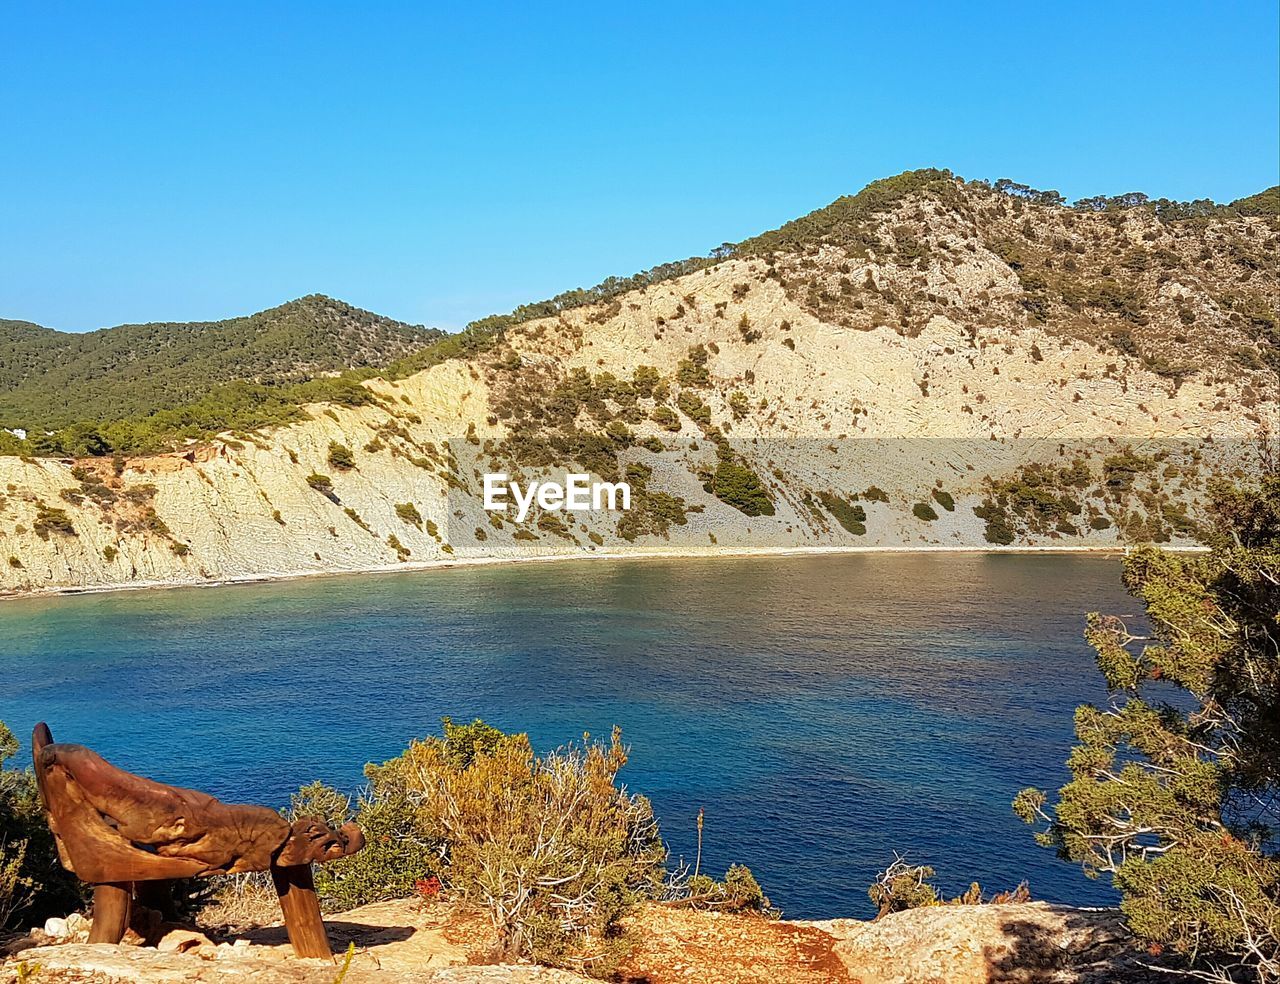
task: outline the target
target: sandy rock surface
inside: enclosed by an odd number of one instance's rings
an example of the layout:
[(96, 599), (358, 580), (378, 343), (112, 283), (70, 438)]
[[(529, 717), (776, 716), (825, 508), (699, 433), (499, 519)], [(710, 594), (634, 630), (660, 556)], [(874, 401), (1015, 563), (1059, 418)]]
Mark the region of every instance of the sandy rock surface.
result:
[(352, 953), (343, 984), (409, 984), (416, 980), (484, 984), (579, 984), (585, 979), (566, 971), (533, 966), (479, 965), (493, 945), (483, 923), (447, 907), (406, 900), (373, 904), (325, 919), (336, 956), (332, 962), (295, 958), (282, 925), (251, 927), (225, 940), (192, 928), (165, 927), (156, 946), (87, 944), (83, 932), (52, 944), (44, 933), (34, 932), (28, 940), (9, 943), (11, 954), (0, 967), (0, 982), (90, 982), (98, 984), (242, 981), (257, 984), (332, 984), (345, 963), (349, 946)]
[[(844, 918), (811, 923), (774, 920), (643, 905), (624, 920), (633, 948), (618, 977), (629, 984), (745, 984), (760, 982), (799, 984), (1140, 984), (1169, 978), (1142, 966), (1152, 960), (1128, 939), (1115, 912), (1033, 904), (935, 907), (894, 914), (874, 923)], [(280, 926), (253, 928), (216, 944), (191, 931), (170, 930), (165, 948), (74, 943), (20, 947), (0, 965), (0, 984), (90, 982), (94, 984), (244, 981), (250, 984), (333, 984), (351, 943), (355, 950), (343, 984), (406, 984), (417, 981), (493, 984), (581, 984), (588, 979), (567, 971), (526, 965), (498, 965), (487, 962), (493, 943), (484, 923), (450, 909), (407, 900), (381, 903), (331, 917), (327, 920), (337, 956), (334, 962), (295, 959)]]
[(899, 913), (877, 922), (839, 919), (805, 924), (827, 932), (834, 939), (833, 951), (850, 974), (867, 984), (971, 984), (990, 982), (1024, 982), (1028, 984), (1118, 984), (1167, 978), (1142, 968), (1145, 957), (1133, 946), (1116, 912), (1072, 909), (1040, 903), (976, 906), (940, 906)]
[[(242, 947), (214, 953), (175, 953), (146, 948), (100, 944), (71, 944), (31, 949), (0, 970), (0, 982), (23, 980), (17, 967), (26, 965), (27, 981), (96, 984), (181, 984), (188, 982), (243, 982), (247, 984), (333, 984), (341, 968), (341, 959), (335, 964), (314, 960), (290, 960), (241, 952)], [(356, 958), (343, 978), (343, 984), (410, 984), (417, 981), (446, 982), (461, 984), (583, 984), (587, 979), (566, 971), (533, 966), (406, 967), (396, 970), (373, 966), (368, 959)]]

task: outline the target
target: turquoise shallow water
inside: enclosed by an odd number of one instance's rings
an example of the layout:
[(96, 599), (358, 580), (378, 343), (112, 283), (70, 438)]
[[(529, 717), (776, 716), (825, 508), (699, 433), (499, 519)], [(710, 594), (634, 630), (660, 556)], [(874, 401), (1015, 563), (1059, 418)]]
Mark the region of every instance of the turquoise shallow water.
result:
[(393, 756), (448, 715), (528, 732), (542, 749), (620, 724), (634, 754), (623, 774), (630, 788), (651, 796), (674, 856), (692, 857), (696, 810), (706, 808), (704, 863), (719, 874), (730, 862), (747, 862), (789, 917), (810, 918), (869, 913), (865, 887), (896, 851), (936, 867), (942, 887), (959, 892), (973, 879), (1000, 889), (1027, 878), (1036, 897), (1078, 904), (1109, 903), (1111, 891), (1038, 847), (1008, 805), (1025, 785), (1061, 785), (1075, 704), (1106, 697), (1081, 634), (1085, 611), (1134, 612), (1119, 584), (1119, 560), (1086, 556), (867, 554), (817, 557), (567, 562), (299, 581), (287, 583), (24, 600), (0, 604), (0, 717), (22, 738), (42, 718), (59, 739), (89, 744), (120, 766), (228, 799), (282, 805), (300, 784), (317, 778), (352, 789), (364, 762)]

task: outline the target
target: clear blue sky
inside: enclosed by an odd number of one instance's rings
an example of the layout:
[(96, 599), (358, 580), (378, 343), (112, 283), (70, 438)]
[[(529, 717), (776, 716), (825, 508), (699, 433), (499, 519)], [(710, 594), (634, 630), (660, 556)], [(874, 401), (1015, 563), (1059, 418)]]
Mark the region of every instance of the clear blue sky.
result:
[(1076, 197), (1141, 189), (1155, 197), (1232, 199), (1280, 181), (1280, 29), (1276, 2), (997, 4), (993, 3), (476, 4), (296, 3), (197, 4), (10, 2), (0, 7), (0, 315), (75, 331), (128, 321), (212, 319), (257, 310), (306, 293), (323, 292), (394, 317), (453, 328), (472, 318), (751, 235), (905, 168), (940, 165), (967, 177), (1008, 177)]

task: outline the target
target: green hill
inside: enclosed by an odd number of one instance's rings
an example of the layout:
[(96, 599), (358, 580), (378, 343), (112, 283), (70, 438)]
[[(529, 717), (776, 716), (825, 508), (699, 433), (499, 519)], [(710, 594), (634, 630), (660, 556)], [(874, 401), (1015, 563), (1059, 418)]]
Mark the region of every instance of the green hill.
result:
[(442, 332), (395, 321), (320, 295), (311, 295), (259, 313), (217, 322), (124, 325), (81, 334), (59, 332), (26, 322), (0, 320), (0, 428), (55, 429), (83, 420), (105, 422), (195, 403), (221, 385), (243, 380), (268, 385), (296, 383), (351, 368), (379, 367), (414, 354), (442, 337)]

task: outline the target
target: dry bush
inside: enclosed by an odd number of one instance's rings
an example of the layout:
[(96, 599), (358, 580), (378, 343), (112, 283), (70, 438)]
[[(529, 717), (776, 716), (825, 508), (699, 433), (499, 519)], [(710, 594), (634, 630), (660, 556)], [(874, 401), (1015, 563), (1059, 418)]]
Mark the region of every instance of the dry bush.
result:
[(608, 745), (587, 740), (536, 756), (526, 735), (505, 735), (479, 722), (461, 727), (445, 720), (445, 736), (415, 743), (400, 757), (373, 773), (386, 782), (386, 769), (394, 772), (416, 805), (420, 830), (437, 832), (447, 851), (443, 880), (448, 891), (485, 911), (498, 935), (503, 957), (525, 956), (540, 962), (571, 966), (597, 974), (608, 974), (623, 953), (616, 920), (638, 899), (653, 892), (660, 882), (665, 854), (649, 802), (617, 785), (617, 774), (628, 759), (616, 728)]
[(32, 879), (22, 874), (27, 845), (26, 840), (7, 843), (0, 838), (0, 931), (9, 926), (18, 913), (28, 906), (34, 894)]
[(878, 909), (876, 919), (897, 911), (942, 904), (937, 891), (929, 881), (936, 873), (931, 866), (909, 864), (905, 858), (895, 854), (894, 861), (882, 872), (878, 874), (876, 880), (868, 889), (868, 896)]
[[(633, 902), (653, 894), (662, 881), (665, 852), (649, 802), (617, 785), (617, 775), (628, 757), (616, 730), (608, 744), (588, 740), (536, 756), (526, 735), (507, 735), (479, 721), (460, 726), (445, 718), (442, 736), (414, 742), (399, 758), (365, 768), (368, 785), (353, 805), (348, 797), (318, 782), (302, 788), (293, 798), (290, 814), (318, 816), (333, 824), (355, 819), (367, 836), (365, 850), (317, 869), (317, 889), (327, 910), (340, 910), (380, 899), (409, 896), (429, 883), (485, 913), (497, 933), (502, 958), (524, 957), (607, 976), (625, 951), (617, 920)], [(238, 881), (221, 892), (219, 920), (230, 924), (250, 917), (257, 887)]]
[(701, 874), (689, 874), (686, 869), (670, 873), (660, 894), (659, 901), (668, 907), (757, 915), (772, 919), (780, 918), (782, 912), (774, 907), (749, 867), (739, 864), (729, 866), (723, 881), (718, 882), (709, 876)]
[(257, 872), (222, 877), (217, 879), (210, 898), (199, 911), (197, 920), (200, 927), (235, 932), (280, 921), (282, 917), (277, 894), (267, 873)]
[(972, 882), (964, 893), (947, 901), (930, 881), (937, 874), (932, 866), (911, 864), (903, 857), (896, 854), (894, 860), (884, 871), (879, 873), (875, 882), (868, 888), (868, 896), (878, 908), (877, 920), (891, 913), (916, 908), (946, 905), (969, 905), (1023, 903), (1032, 901), (1028, 884), (1025, 880), (1011, 890), (997, 893), (988, 900), (978, 882)]

